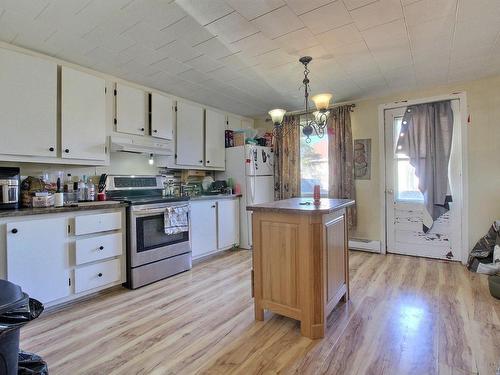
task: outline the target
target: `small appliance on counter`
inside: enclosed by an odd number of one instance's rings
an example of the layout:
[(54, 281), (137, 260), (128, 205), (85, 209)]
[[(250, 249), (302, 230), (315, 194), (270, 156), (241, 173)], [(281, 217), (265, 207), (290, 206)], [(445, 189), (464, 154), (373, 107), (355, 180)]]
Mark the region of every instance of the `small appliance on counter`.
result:
[(0, 167), (0, 209), (15, 209), (19, 208), (20, 186), (20, 169), (13, 167)]

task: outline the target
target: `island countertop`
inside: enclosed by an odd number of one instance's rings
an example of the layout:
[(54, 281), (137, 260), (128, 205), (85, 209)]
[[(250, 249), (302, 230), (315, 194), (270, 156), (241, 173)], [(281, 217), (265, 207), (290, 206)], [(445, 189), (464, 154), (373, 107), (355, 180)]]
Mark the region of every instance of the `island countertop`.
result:
[(265, 211), (270, 212), (294, 214), (328, 214), (347, 207), (354, 205), (355, 201), (351, 199), (337, 199), (321, 198), (319, 206), (314, 206), (312, 198), (292, 198), (288, 199), (270, 202), (247, 206), (248, 211), (260, 212)]

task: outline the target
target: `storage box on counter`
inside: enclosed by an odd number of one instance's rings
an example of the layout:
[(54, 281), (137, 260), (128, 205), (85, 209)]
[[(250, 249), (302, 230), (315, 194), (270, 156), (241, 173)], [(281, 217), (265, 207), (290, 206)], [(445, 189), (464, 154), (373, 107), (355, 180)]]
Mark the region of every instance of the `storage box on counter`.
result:
[(54, 206), (54, 196), (53, 194), (45, 193), (36, 193), (32, 198), (32, 207), (35, 208), (44, 208)]
[(237, 146), (241, 146), (245, 145), (245, 137), (246, 139), (245, 132), (243, 131), (234, 131), (233, 134), (233, 143), (235, 147)]

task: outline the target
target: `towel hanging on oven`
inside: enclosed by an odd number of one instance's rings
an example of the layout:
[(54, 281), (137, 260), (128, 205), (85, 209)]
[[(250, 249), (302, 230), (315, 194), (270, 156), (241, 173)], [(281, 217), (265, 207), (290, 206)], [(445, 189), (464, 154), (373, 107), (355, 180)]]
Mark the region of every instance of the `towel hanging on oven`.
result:
[(170, 235), (188, 231), (189, 229), (189, 220), (188, 216), (189, 212), (189, 203), (184, 205), (179, 205), (167, 207), (164, 213), (164, 230), (165, 234)]

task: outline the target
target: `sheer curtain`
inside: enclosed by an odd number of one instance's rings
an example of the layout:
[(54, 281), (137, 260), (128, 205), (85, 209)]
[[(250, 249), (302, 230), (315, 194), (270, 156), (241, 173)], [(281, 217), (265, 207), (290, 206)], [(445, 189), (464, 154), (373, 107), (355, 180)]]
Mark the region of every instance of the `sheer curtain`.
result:
[(299, 140), (300, 130), (299, 123), (300, 119), (298, 115), (288, 115), (284, 117), (282, 126), (286, 128), (284, 137), (276, 137), (274, 151), (275, 155), (274, 170), (275, 192), (275, 200), (281, 200), (300, 196), (300, 159)]
[[(353, 144), (350, 113), (351, 113), (351, 105), (345, 105), (330, 110), (330, 115), (328, 120), (329, 160), (329, 198), (351, 199), (355, 199), (356, 195), (354, 180), (353, 148)], [(356, 206), (348, 208), (347, 217), (348, 225), (350, 229), (356, 227), (357, 219), (357, 213)]]
[(425, 208), (423, 219), (423, 232), (429, 231), (435, 220), (449, 209), (449, 204), (452, 200), (450, 193), (448, 168), (450, 159), (453, 131), (453, 113), (450, 100), (446, 101), (421, 104), (410, 106), (406, 109), (398, 139), (396, 152), (404, 154), (410, 158), (410, 163), (415, 169), (415, 174), (419, 179), (419, 189), (423, 195)]

